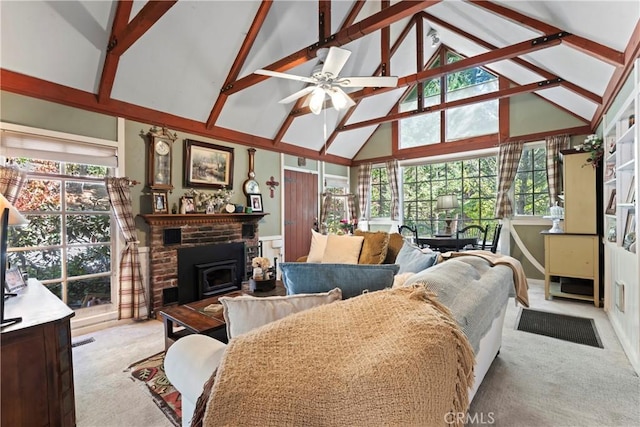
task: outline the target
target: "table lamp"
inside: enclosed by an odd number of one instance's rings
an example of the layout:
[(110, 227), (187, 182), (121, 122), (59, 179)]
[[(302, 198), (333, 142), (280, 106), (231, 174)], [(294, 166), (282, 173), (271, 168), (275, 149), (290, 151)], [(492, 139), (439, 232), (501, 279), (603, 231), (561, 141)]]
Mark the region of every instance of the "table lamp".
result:
[(451, 227), (451, 223), (453, 219), (449, 216), (449, 212), (459, 207), (458, 200), (456, 195), (442, 195), (437, 197), (436, 210), (443, 211), (445, 212), (445, 221), (446, 225), (445, 229), (444, 234), (451, 235), (452, 233)]
[(8, 319), (4, 319), (4, 303), (6, 296), (12, 295), (5, 295), (5, 280), (7, 264), (7, 235), (9, 226), (26, 225), (29, 221), (0, 193), (0, 216), (1, 222), (0, 233), (0, 291), (1, 295), (0, 308), (0, 328), (23, 321), (21, 317)]

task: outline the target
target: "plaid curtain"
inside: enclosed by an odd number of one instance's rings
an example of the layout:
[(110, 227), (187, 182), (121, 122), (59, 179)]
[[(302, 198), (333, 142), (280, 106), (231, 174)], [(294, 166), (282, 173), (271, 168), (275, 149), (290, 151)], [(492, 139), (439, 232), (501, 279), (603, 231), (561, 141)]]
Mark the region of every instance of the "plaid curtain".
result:
[(23, 185), (26, 178), (26, 173), (13, 166), (0, 166), (0, 191), (11, 204), (15, 203), (18, 197), (19, 192)]
[(361, 164), (359, 168), (358, 183), (358, 194), (359, 200), (360, 218), (366, 218), (367, 210), (367, 206), (369, 197), (371, 177), (372, 163), (368, 163), (366, 164)]
[(327, 226), (327, 219), (328, 213), (330, 209), (330, 205), (332, 201), (332, 195), (329, 193), (323, 193), (323, 198), (321, 206), (320, 217), (320, 223), (319, 225), (321, 234), (326, 234), (328, 229)]
[(140, 311), (146, 304), (146, 297), (143, 285), (138, 246), (139, 242), (137, 237), (131, 201), (130, 182), (129, 178), (120, 178), (106, 177), (105, 181), (111, 205), (118, 225), (125, 238), (126, 244), (120, 260), (120, 271), (119, 278), (120, 298), (118, 310), (120, 319), (132, 318), (136, 320), (142, 320)]
[(558, 195), (562, 192), (562, 173), (558, 156), (560, 151), (569, 147), (570, 138), (569, 135), (561, 135), (559, 136), (553, 136), (545, 138), (546, 146), (546, 166), (549, 200), (550, 206), (554, 206)]
[(513, 208), (510, 200), (508, 194), (515, 177), (523, 149), (523, 142), (514, 141), (507, 143), (501, 145), (499, 150), (498, 189), (495, 213), (495, 218), (505, 218), (513, 214)]
[(357, 211), (356, 200), (356, 196), (353, 194), (348, 194), (347, 197), (347, 206), (349, 214), (349, 220), (350, 218), (352, 224), (357, 224), (358, 220)]
[(399, 171), (398, 162), (396, 159), (385, 162), (391, 191), (391, 220), (397, 220), (399, 217)]

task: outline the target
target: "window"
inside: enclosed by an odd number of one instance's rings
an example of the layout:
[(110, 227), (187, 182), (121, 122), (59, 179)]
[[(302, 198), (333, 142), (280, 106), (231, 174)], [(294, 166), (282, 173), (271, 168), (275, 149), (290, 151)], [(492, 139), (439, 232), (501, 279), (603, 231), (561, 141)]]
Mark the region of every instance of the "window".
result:
[(6, 160), (28, 171), (27, 179), (15, 206), (31, 221), (27, 227), (10, 230), (9, 261), (32, 277), (37, 278), (73, 310), (111, 302), (112, 296), (111, 272), (112, 258), (112, 240), (111, 211), (104, 178), (110, 171), (109, 167), (21, 157), (10, 157)]
[(371, 201), (370, 206), (370, 218), (389, 218), (391, 215), (391, 191), (390, 189), (388, 175), (386, 166), (380, 167), (372, 167), (371, 174), (371, 186), (370, 197)]
[[(430, 80), (423, 83), (423, 88), (424, 107), (435, 105), (450, 101), (467, 98), (499, 90), (498, 77), (480, 67), (475, 67), (446, 75), (440, 78)], [(445, 141), (451, 141), (498, 132), (498, 100), (491, 100), (449, 109), (444, 112), (445, 122)], [(443, 114), (439, 111), (401, 120), (399, 125), (400, 133), (400, 148), (407, 148), (427, 145), (441, 142), (441, 122)], [(409, 111), (419, 109), (416, 85), (400, 103), (400, 112)], [(464, 58), (451, 52), (446, 52), (446, 63), (453, 63)], [(440, 66), (440, 61), (438, 57), (428, 68), (435, 68)], [(442, 87), (446, 89), (442, 94)]]
[(339, 177), (330, 177), (325, 179), (325, 194), (330, 194), (333, 196), (327, 208), (326, 225), (326, 231), (329, 233), (343, 233), (343, 228), (341, 225), (341, 221), (349, 218), (346, 195), (348, 194), (348, 182), (347, 178)]
[(543, 144), (538, 143), (534, 144), (525, 144), (520, 161), (514, 182), (514, 215), (530, 215), (541, 216), (546, 214), (550, 205), (549, 198), (546, 170), (546, 150)]
[(403, 206), (403, 224), (417, 225), (421, 235), (434, 235), (444, 228), (445, 213), (436, 211), (436, 200), (438, 195), (453, 194), (459, 195), (459, 202), (461, 207), (455, 215), (458, 220), (456, 226), (460, 228), (465, 225), (476, 224), (492, 227), (497, 221), (493, 218), (496, 198), (496, 180), (497, 160), (495, 156), (486, 157), (442, 163), (403, 167), (403, 191), (404, 195)]

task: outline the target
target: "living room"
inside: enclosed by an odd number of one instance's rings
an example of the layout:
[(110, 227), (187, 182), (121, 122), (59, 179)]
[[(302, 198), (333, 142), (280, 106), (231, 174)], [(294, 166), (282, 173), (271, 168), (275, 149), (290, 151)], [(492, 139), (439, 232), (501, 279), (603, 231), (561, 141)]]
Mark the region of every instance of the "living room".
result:
[[(242, 207), (244, 215), (257, 215), (254, 244), (260, 243), (264, 257), (292, 262), (309, 251), (313, 224), (335, 230), (341, 219), (355, 220), (363, 231), (394, 231), (402, 224), (418, 224), (420, 235), (438, 234), (450, 216), (490, 226), (502, 223), (499, 252), (519, 259), (528, 278), (542, 287), (545, 276), (545, 233), (552, 225), (549, 208), (553, 206), (546, 177), (540, 187), (526, 188), (528, 177), (546, 176), (546, 167), (536, 164), (547, 140), (565, 136), (566, 148), (584, 145), (588, 135), (598, 134), (608, 145), (619, 121), (628, 123), (637, 159), (638, 135), (626, 109), (638, 107), (638, 6), (633, 2), (592, 2), (582, 5), (563, 2), (546, 8), (531, 1), (512, 6), (491, 2), (419, 2), (410, 6), (378, 2), (192, 2), (192, 11), (180, 1), (139, 4), (88, 2), (75, 9), (66, 3), (2, 2), (1, 106), (2, 158), (40, 158), (69, 163), (72, 147), (100, 147), (87, 156), (107, 158), (99, 165), (112, 168), (108, 175), (130, 179), (131, 206), (143, 270), (142, 292), (147, 293), (138, 313), (122, 307), (119, 258), (126, 244), (113, 219), (109, 230), (87, 244), (109, 248), (108, 268), (81, 279), (58, 276), (67, 268), (28, 267), (29, 276), (45, 284), (75, 311), (70, 323), (74, 338), (127, 322), (124, 318), (158, 314), (164, 287), (153, 288), (160, 275), (153, 268), (154, 215), (180, 216), (183, 197), (215, 196), (221, 187), (190, 185), (187, 172), (196, 149), (214, 150), (229, 162), (224, 184), (234, 192), (215, 208)], [(598, 262), (602, 277), (597, 301), (634, 369), (639, 370), (638, 255), (625, 246), (625, 238), (631, 234), (637, 202), (626, 196), (639, 185), (620, 176), (614, 181), (600, 177), (594, 186), (579, 191), (598, 193), (597, 235), (604, 241), (611, 227), (616, 235), (603, 244), (604, 259)], [(397, 87), (344, 91), (359, 102), (347, 116), (335, 109), (329, 94), (321, 114), (314, 114), (301, 97), (288, 105), (277, 102), (305, 88), (306, 81), (254, 74), (259, 69), (310, 77), (323, 52), (305, 52), (320, 38), (324, 47), (343, 47), (350, 52), (340, 76), (399, 76)], [(514, 178), (520, 194), (509, 193), (515, 213), (496, 218), (500, 147), (513, 142), (524, 146), (521, 165), (530, 158), (532, 167)], [(483, 92), (472, 92), (461, 99), (434, 91), (435, 81), (445, 88), (448, 75), (462, 76), (471, 68)], [(341, 212), (322, 224), (323, 193), (330, 190), (357, 195), (356, 216), (352, 217), (345, 200)], [(149, 178), (155, 137), (170, 142), (168, 173), (155, 185)], [(386, 162), (396, 160), (399, 168), (398, 217), (391, 217), (391, 194)], [(292, 177), (314, 179), (305, 184), (311, 203), (292, 198)], [(30, 219), (52, 213), (29, 194), (24, 215)], [(437, 211), (437, 195), (457, 194), (460, 206), (454, 211)], [(358, 184), (363, 165), (371, 165), (371, 185), (363, 205)], [(51, 242), (42, 228), (37, 245), (41, 251), (61, 251), (66, 242)], [(61, 179), (69, 193), (78, 176), (37, 175), (30, 174), (28, 180)], [(73, 282), (109, 283), (107, 292), (94, 292), (88, 284), (73, 290)], [(413, 190), (418, 182), (428, 181), (429, 197), (419, 199)], [(248, 181), (255, 181), (260, 198), (248, 199), (243, 188)], [(547, 48), (526, 46), (524, 42), (550, 35)], [(610, 145), (598, 173), (605, 173), (605, 163), (618, 162), (622, 149), (611, 158)], [(57, 28), (66, 38), (64, 42), (44, 34), (44, 28)], [(617, 189), (617, 211), (604, 213)], [(547, 302), (563, 301), (584, 308), (584, 301), (541, 298)], [(87, 295), (95, 293), (107, 304), (90, 304)], [(241, 227), (215, 221), (243, 237)], [(202, 65), (194, 52), (213, 52)], [(456, 170), (481, 170), (470, 179)], [(110, 207), (99, 203), (99, 214), (109, 217)], [(26, 250), (10, 244), (10, 258)], [(448, 182), (421, 179), (427, 172)], [(192, 218), (206, 216), (204, 204)], [(354, 36), (356, 22), (367, 28)], [(303, 224), (297, 229), (286, 228), (295, 220)], [(104, 182), (103, 176), (95, 176), (88, 183)], [(153, 204), (156, 195), (163, 201), (158, 208)], [(20, 52), (34, 52), (27, 61)], [(388, 72), (375, 70), (387, 63)], [(30, 25), (17, 26), (27, 17)], [(636, 161), (631, 174), (639, 174)]]

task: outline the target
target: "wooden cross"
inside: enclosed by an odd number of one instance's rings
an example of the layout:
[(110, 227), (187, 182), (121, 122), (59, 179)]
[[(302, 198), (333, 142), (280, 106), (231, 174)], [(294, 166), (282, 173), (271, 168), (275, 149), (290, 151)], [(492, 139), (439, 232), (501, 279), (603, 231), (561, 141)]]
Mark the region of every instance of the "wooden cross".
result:
[(274, 198), (274, 193), (276, 185), (277, 186), (279, 186), (279, 182), (275, 181), (274, 177), (272, 176), (271, 176), (269, 181), (266, 182), (266, 185), (269, 187), (270, 191), (270, 198)]

